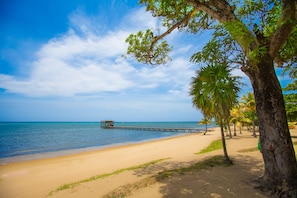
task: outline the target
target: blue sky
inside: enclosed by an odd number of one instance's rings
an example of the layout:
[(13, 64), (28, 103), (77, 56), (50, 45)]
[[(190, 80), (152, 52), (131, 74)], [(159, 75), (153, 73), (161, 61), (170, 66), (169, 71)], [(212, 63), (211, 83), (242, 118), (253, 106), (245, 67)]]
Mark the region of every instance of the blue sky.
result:
[[(99, 0), (95, 1), (75, 0), (68, 1), (64, 0), (1, 0), (0, 5), (0, 99), (0, 121), (99, 121), (103, 119), (112, 119), (118, 121), (198, 121), (203, 117), (192, 105), (189, 93), (189, 84), (198, 66), (189, 62), (190, 55), (200, 49), (209, 38), (209, 34), (196, 35), (174, 32), (166, 38), (174, 47), (171, 55), (173, 59), (168, 65), (153, 67), (146, 65), (140, 64), (131, 58), (126, 59), (122, 58), (127, 46), (125, 40), (129, 34), (149, 28), (158, 30), (158, 22), (150, 14), (145, 12), (145, 8), (138, 5), (138, 0)], [(238, 70), (234, 72), (243, 75)], [(249, 85), (245, 89), (250, 90)]]

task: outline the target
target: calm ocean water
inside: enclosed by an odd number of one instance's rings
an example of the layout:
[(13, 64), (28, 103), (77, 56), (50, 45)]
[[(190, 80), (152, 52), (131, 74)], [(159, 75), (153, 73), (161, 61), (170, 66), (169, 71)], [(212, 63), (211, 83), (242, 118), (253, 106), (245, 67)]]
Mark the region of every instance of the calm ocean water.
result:
[[(11, 162), (42, 158), (68, 154), (85, 151), (99, 149), (104, 147), (117, 145), (163, 138), (180, 135), (185, 133), (150, 131), (127, 130), (111, 129), (102, 129), (99, 122), (33, 122), (27, 122), (25, 123), (0, 123), (0, 164)], [(146, 127), (181, 128), (191, 128), (204, 129), (204, 126), (198, 125), (197, 122), (116, 122), (115, 126), (142, 126)]]

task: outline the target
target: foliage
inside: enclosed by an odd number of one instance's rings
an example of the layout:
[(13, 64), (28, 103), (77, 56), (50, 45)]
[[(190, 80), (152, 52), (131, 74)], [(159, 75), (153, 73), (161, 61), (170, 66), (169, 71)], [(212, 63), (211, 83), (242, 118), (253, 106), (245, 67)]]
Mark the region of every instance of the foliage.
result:
[(202, 124), (207, 124), (205, 125), (210, 124), (211, 124), (212, 120), (211, 122), (211, 119), (204, 118), (197, 123)]
[[(190, 32), (195, 34), (204, 30), (214, 29), (213, 37), (205, 47), (203, 51), (211, 52), (212, 54), (208, 59), (205, 53), (200, 59), (203, 63), (203, 59), (215, 61), (216, 58), (224, 56), (229, 62), (233, 62), (239, 66), (250, 67), (247, 61), (257, 63), (258, 59), (268, 53), (267, 43), (269, 39), (274, 41), (271, 44), (279, 45), (280, 51), (274, 50), (273, 58), (280, 67), (285, 63), (287, 64), (296, 62), (297, 48), (295, 44), (297, 40), (297, 30), (296, 21), (289, 19), (284, 21), (281, 2), (277, 0), (259, 1), (261, 0), (246, 0), (242, 3), (237, 2), (236, 0), (227, 2), (218, 0), (215, 4), (212, 0), (206, 2), (181, 0), (177, 1), (165, 0), (140, 0), (140, 4), (146, 5), (146, 10), (151, 12), (153, 16), (158, 17), (163, 27), (168, 29), (160, 35), (159, 29), (156, 33), (151, 30), (143, 31), (130, 35), (126, 41), (129, 45), (127, 53), (135, 57), (139, 62), (153, 64), (163, 64), (170, 60), (169, 53), (171, 48), (163, 39), (174, 30)], [(280, 39), (277, 41), (275, 33), (279, 31), (286, 25), (293, 30), (285, 33), (288, 35), (286, 39)], [(196, 63), (200, 54), (195, 54), (192, 58)]]
[(196, 77), (192, 79), (190, 95), (192, 96), (192, 101), (193, 105), (202, 111), (203, 115), (209, 118), (214, 118), (219, 124), (221, 128), (222, 143), (226, 162), (231, 162), (228, 156), (225, 141), (223, 130), (223, 125), (224, 123), (228, 124), (229, 121), (230, 111), (233, 105), (237, 102), (238, 94), (240, 87), (239, 77), (231, 76), (230, 72), (230, 68), (225, 65), (212, 64), (202, 68), (196, 72)]
[[(196, 33), (201, 30), (210, 29), (215, 30), (212, 38), (202, 52), (192, 56), (192, 61), (203, 64), (203, 63), (233, 67), (239, 67), (250, 78), (255, 94), (259, 120), (261, 120), (259, 128), (270, 131), (270, 133), (264, 133), (260, 135), (261, 143), (268, 145), (276, 145), (275, 152), (267, 149), (261, 149), (265, 163), (264, 185), (276, 194), (286, 196), (297, 196), (297, 169), (294, 151), (291, 146), (285, 146), (289, 142), (289, 135), (281, 89), (273, 68), (274, 64), (280, 67), (285, 66), (289, 69), (295, 68), (294, 73), (296, 73), (297, 35), (297, 25), (296, 0), (246, 0), (242, 1), (236, 0), (211, 0), (207, 1), (201, 0), (194, 1), (190, 0), (140, 0), (152, 14), (160, 19), (162, 25), (167, 29), (162, 33), (150, 35), (151, 46), (145, 49), (146, 53), (145, 57), (151, 58), (153, 62), (149, 60), (143, 61), (150, 64), (158, 62), (153, 60), (162, 60), (154, 55), (164, 55), (160, 53), (153, 54), (151, 49), (157, 49), (162, 48), (163, 38), (176, 29)], [(214, 98), (212, 94), (200, 94), (197, 88), (193, 104), (203, 111), (204, 116), (213, 116), (220, 119), (220, 125), (223, 125), (222, 118), (226, 124), (231, 107), (229, 101), (225, 100), (224, 92), (221, 98)], [(130, 53), (137, 57), (139, 51), (133, 51), (134, 47), (132, 46)], [(146, 39), (135, 36), (135, 40), (141, 41)], [(274, 112), (278, 112), (278, 119), (274, 117)], [(224, 99), (226, 104), (219, 103)], [(214, 109), (218, 109), (218, 113), (214, 113)], [(212, 102), (207, 101), (213, 98)], [(163, 60), (168, 60), (166, 56)]]
[(146, 32), (139, 31), (136, 35), (131, 34), (126, 40), (126, 41), (129, 45), (127, 50), (127, 54), (134, 54), (134, 55), (138, 62), (154, 64), (164, 64), (171, 59), (168, 55), (168, 53), (171, 49), (166, 41), (162, 41), (160, 45), (156, 46), (155, 45), (151, 45), (151, 43), (155, 42), (155, 39), (151, 30), (146, 30)]
[(253, 121), (251, 122), (255, 122), (256, 116), (257, 116), (256, 111), (256, 105), (254, 95), (252, 92), (247, 92), (247, 94), (242, 96), (241, 100), (241, 104), (242, 103), (244, 107), (243, 108), (243, 112), (245, 113), (246, 117), (250, 118)]
[(283, 87), (284, 93), (285, 105), (287, 116), (288, 121), (290, 122), (297, 121), (297, 80), (294, 80), (293, 82), (289, 84), (284, 88)]
[(233, 76), (230, 75), (230, 68), (215, 64), (203, 67), (199, 70), (197, 70), (196, 75), (193, 79), (191, 84), (192, 86), (190, 93), (192, 97), (192, 101), (193, 105), (202, 111), (203, 115), (209, 117), (213, 117), (218, 120), (222, 118), (226, 118), (229, 116), (229, 112), (233, 105), (236, 103), (240, 86), (239, 77)]
[(204, 124), (205, 126), (205, 131), (203, 135), (205, 135), (207, 132), (207, 125), (210, 124), (211, 124), (212, 120), (207, 118), (204, 118), (197, 123), (199, 124)]

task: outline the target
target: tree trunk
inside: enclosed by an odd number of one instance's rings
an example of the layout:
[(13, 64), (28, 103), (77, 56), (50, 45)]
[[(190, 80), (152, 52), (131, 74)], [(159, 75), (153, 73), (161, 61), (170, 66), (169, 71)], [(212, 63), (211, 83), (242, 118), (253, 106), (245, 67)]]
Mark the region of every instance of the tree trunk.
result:
[(259, 121), (259, 127), (261, 146), (261, 152), (264, 160), (265, 170), (263, 180), (263, 187), (272, 191), (279, 197), (297, 197), (297, 163), (292, 141), (288, 127), (283, 97), (280, 84), (278, 80), (274, 69), (273, 62), (268, 54), (260, 59), (261, 62), (255, 67), (247, 68), (249, 69), (243, 68), (243, 70), (249, 77), (253, 87), (255, 98), (257, 113)]
[(223, 123), (222, 119), (220, 119), (221, 136), (222, 143), (224, 154), (224, 162), (227, 164), (232, 164), (232, 162), (229, 157), (227, 151), (225, 139), (225, 137)]
[(236, 133), (236, 122), (234, 122), (234, 136), (238, 135)]
[(254, 113), (252, 113), (252, 117), (253, 131), (253, 136), (256, 137), (257, 137), (255, 129), (255, 117)]
[(206, 122), (206, 127), (205, 131), (203, 135), (205, 135), (207, 132), (207, 124)]
[(232, 138), (232, 134), (231, 129), (229, 122), (227, 122), (227, 126), (229, 133), (229, 137)]

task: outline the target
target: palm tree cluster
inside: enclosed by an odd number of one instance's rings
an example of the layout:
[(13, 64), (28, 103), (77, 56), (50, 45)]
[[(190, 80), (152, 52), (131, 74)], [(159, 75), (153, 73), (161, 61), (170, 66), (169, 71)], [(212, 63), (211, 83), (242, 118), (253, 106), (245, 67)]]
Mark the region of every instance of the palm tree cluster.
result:
[(255, 102), (254, 95), (252, 92), (247, 92), (247, 95), (243, 95), (236, 105), (234, 105), (230, 112), (230, 123), (233, 123), (234, 127), (234, 135), (236, 135), (236, 127), (240, 129), (240, 133), (241, 133), (242, 127), (245, 126), (249, 128), (252, 127), (253, 135), (255, 137), (257, 137), (256, 132), (257, 119), (256, 110), (256, 106)]

